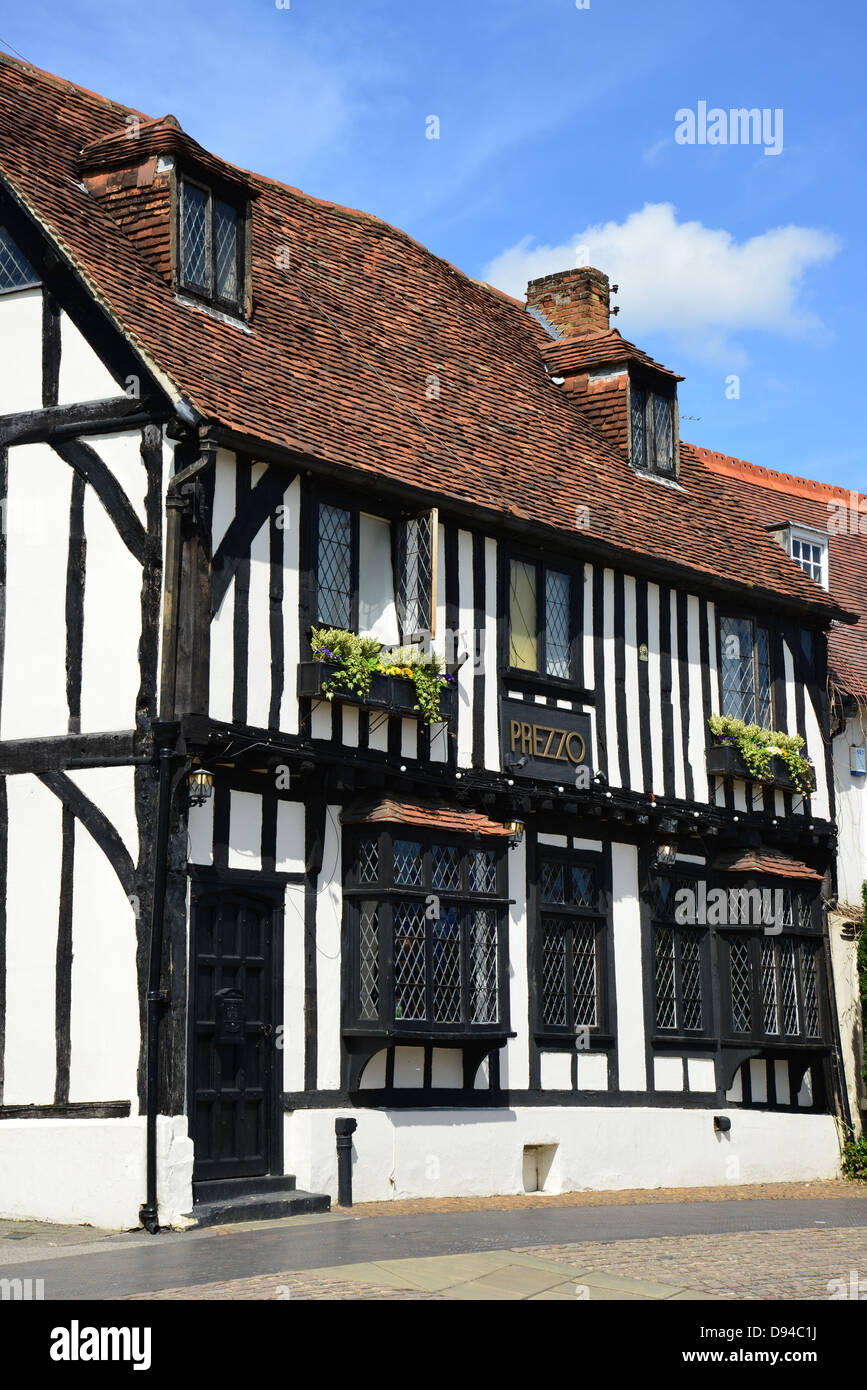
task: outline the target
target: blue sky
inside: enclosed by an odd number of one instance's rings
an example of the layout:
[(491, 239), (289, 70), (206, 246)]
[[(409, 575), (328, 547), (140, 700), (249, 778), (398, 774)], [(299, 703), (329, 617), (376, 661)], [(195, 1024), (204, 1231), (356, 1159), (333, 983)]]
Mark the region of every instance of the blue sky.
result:
[[(805, 0), (666, 0), (502, 0), (290, 0), (286, 9), (269, 0), (152, 0), (143, 9), (103, 0), (32, 1), (1, 16), (0, 38), (30, 61), (156, 116), (171, 111), (200, 143), (232, 161), (391, 221), (467, 272), (520, 295), (528, 277), (590, 259), (620, 284), (618, 328), (686, 377), (680, 388), (682, 437), (767, 466), (867, 491), (862, 414), (865, 196), (864, 5), (850, 0), (819, 8)], [(760, 144), (678, 144), (675, 113), (706, 108), (782, 110), (782, 149), (773, 155)], [(430, 115), (439, 117), (439, 140), (425, 138)]]

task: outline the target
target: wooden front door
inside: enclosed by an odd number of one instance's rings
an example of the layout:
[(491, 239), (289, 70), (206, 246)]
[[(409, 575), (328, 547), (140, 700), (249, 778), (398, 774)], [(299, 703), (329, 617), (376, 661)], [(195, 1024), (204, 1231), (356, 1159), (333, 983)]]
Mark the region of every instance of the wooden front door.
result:
[(194, 1181), (269, 1174), (272, 1165), (275, 1127), (275, 998), (273, 961), (281, 908), (274, 898), (229, 888), (194, 890), (192, 925), (190, 1075), (191, 1134), (195, 1145)]

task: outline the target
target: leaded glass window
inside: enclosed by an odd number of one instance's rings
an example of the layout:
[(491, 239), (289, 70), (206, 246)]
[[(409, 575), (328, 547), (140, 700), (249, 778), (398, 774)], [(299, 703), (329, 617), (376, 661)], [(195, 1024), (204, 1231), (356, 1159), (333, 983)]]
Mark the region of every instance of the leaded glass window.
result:
[(631, 457), (633, 465), (637, 468), (672, 477), (676, 476), (676, 429), (675, 403), (673, 397), (648, 391), (631, 381), (630, 395)]
[(500, 979), (505, 902), (501, 895), (502, 850), (436, 834), (395, 825), (393, 829), (355, 832), (346, 856), (351, 871), (344, 892), (352, 935), (345, 955), (354, 972), (349, 994), (353, 1028), (367, 1022), (394, 1033), (411, 1032), (416, 1024), (427, 1033), (441, 1028), (444, 1034), (501, 1023)]
[[(655, 988), (656, 1026), (658, 1030), (680, 1033), (702, 1032), (706, 1029), (704, 966), (706, 932), (695, 928), (699, 883), (697, 879), (678, 874), (656, 873), (651, 878), (649, 886), (650, 909), (653, 920), (653, 961)], [(678, 898), (683, 890), (689, 890), (690, 899)]]
[(821, 1026), (818, 999), (817, 970), (816, 961), (819, 947), (812, 943), (801, 943), (801, 968), (804, 1023), (804, 1032), (807, 1037), (821, 1037)]
[(39, 278), (5, 228), (0, 227), (0, 292), (14, 291), (40, 284)]
[(214, 195), (211, 190), (184, 179), (181, 183), (180, 214), (181, 219), (179, 280), (184, 287), (220, 306), (239, 309), (243, 301), (242, 236), (243, 217), (238, 208)]
[(752, 1024), (752, 975), (750, 938), (743, 936), (731, 936), (729, 940), (730, 982), (732, 1021), (733, 1031), (737, 1033), (750, 1033)]
[(720, 620), (720, 679), (723, 714), (768, 729), (773, 728), (772, 679), (769, 630), (755, 624), (754, 620), (723, 616)]
[(397, 526), (397, 580), (396, 593), (398, 617), (402, 639), (407, 642), (414, 640), (420, 635), (434, 635), (435, 621), (435, 588), (437, 561), (438, 514), (436, 508), (417, 516), (404, 519)]
[(539, 1010), (543, 1029), (575, 1031), (580, 1028), (601, 1029), (603, 1007), (602, 984), (606, 918), (601, 897), (598, 871), (595, 866), (563, 854), (556, 857), (545, 855), (539, 862), (539, 894), (542, 906), (539, 937)]
[(352, 625), (352, 519), (350, 511), (322, 503), (319, 508), (318, 565), (318, 622), (327, 627), (350, 629)]
[(573, 610), (573, 581), (569, 574), (521, 560), (512, 560), (510, 566), (509, 611), (509, 664), (512, 669), (537, 672), (555, 679), (567, 680), (572, 676), (574, 627)]

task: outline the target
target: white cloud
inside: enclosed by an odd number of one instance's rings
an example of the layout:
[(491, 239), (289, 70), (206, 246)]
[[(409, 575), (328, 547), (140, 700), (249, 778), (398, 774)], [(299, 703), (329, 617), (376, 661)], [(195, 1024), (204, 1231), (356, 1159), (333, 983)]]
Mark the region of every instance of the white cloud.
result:
[(560, 246), (534, 245), (530, 235), (488, 263), (482, 275), (493, 285), (523, 299), (528, 280), (586, 263), (605, 271), (620, 288), (617, 299), (622, 311), (617, 325), (628, 337), (650, 332), (669, 332), (694, 354), (716, 359), (735, 350), (730, 339), (739, 332), (757, 330), (801, 338), (822, 329), (821, 320), (802, 303), (806, 273), (833, 258), (843, 246), (838, 236), (818, 228), (788, 226), (771, 229), (738, 244), (728, 231), (706, 227), (698, 221), (678, 222), (672, 203), (648, 204), (619, 223), (611, 222), (588, 227)]

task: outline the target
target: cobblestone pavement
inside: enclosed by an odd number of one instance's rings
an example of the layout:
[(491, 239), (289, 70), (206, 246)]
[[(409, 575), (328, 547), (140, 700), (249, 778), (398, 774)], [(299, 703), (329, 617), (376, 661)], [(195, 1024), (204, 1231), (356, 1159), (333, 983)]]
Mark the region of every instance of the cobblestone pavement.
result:
[(338, 1268), (278, 1273), (130, 1296), (134, 1300), (404, 1300), (408, 1299), (491, 1300), (549, 1300), (724, 1299), (770, 1301), (830, 1300), (832, 1293), (850, 1298), (861, 1285), (860, 1299), (867, 1301), (867, 1229), (831, 1228), (787, 1231), (736, 1233), (532, 1246), (517, 1250), (371, 1262)]
[(610, 1242), (526, 1247), (525, 1253), (571, 1265), (583, 1263), (597, 1271), (688, 1285), (692, 1288), (731, 1298), (765, 1300), (827, 1300), (836, 1289), (828, 1290), (829, 1281), (841, 1280), (850, 1288), (850, 1271), (855, 1271), (863, 1286), (861, 1301), (867, 1301), (867, 1230), (860, 1228), (829, 1228), (825, 1229), (726, 1233)]
[(402, 1199), (385, 1202), (355, 1204), (351, 1210), (353, 1216), (416, 1215), (494, 1210), (506, 1211), (538, 1208), (587, 1206), (592, 1207), (697, 1202), (741, 1201), (750, 1199), (867, 1198), (867, 1182), (853, 1182), (838, 1180), (821, 1180), (810, 1183), (777, 1183), (718, 1186), (698, 1188), (669, 1188), (592, 1191), (551, 1194), (544, 1193), (486, 1197), (429, 1199)]

